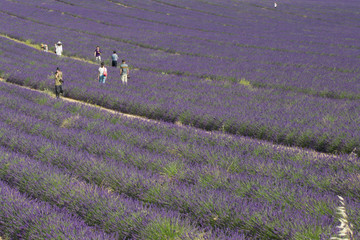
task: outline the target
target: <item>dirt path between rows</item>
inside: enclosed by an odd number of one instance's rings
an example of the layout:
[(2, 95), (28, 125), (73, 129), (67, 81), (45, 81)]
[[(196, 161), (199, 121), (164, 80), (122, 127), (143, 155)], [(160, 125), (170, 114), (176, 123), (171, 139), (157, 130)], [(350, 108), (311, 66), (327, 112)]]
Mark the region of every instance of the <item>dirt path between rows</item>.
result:
[[(111, 109), (105, 108), (101, 106), (93, 104), (88, 103), (70, 98), (66, 97), (62, 97), (59, 99), (69, 102), (76, 103), (87, 106), (95, 108), (108, 112), (130, 118), (140, 119), (145, 121), (152, 122), (160, 122), (155, 120), (154, 120), (139, 116), (135, 115), (128, 114), (117, 111)], [(45, 94), (45, 92), (40, 90), (34, 89), (30, 87), (24, 86), (9, 82), (2, 78), (0, 78), (0, 81), (9, 84), (22, 88), (24, 88), (32, 91), (39, 92)], [(55, 98), (55, 94), (51, 94), (53, 95), (47, 95), (53, 98)]]
[[(304, 149), (297, 147), (291, 147), (279, 144), (275, 144), (264, 140), (256, 139), (248, 137), (233, 135), (225, 133), (212, 131), (208, 131), (201, 129), (184, 125), (177, 121), (174, 125), (178, 127), (186, 128), (190, 128), (196, 131), (201, 131), (206, 133), (210, 135), (216, 135), (232, 139), (235, 137), (242, 141), (247, 142), (255, 141), (267, 145), (274, 147), (280, 150), (285, 150), (294, 152), (301, 151), (308, 153), (315, 157), (338, 157), (337, 155), (325, 153), (318, 152), (314, 150), (308, 149)], [(160, 121), (136, 115), (128, 114), (117, 111), (110, 109), (97, 105), (88, 103), (70, 98), (65, 97), (61, 97), (60, 99), (67, 102), (75, 103), (90, 107), (99, 109), (110, 113), (116, 115), (132, 119), (137, 119), (143, 121), (154, 123), (160, 123), (163, 121)], [(0, 81), (9, 84), (22, 88), (41, 93), (47, 94), (43, 91), (31, 88), (26, 86), (22, 86), (14, 83), (8, 82), (4, 79), (0, 78)], [(53, 92), (52, 94), (48, 94), (48, 96), (55, 98), (55, 94)]]

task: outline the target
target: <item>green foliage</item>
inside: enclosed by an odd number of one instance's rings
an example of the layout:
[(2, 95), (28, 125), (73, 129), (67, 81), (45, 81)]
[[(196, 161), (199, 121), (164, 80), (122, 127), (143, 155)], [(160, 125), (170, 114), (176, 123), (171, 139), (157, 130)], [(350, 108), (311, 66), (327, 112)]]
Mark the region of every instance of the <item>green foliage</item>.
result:
[(155, 220), (145, 227), (140, 233), (140, 239), (155, 240), (177, 240), (188, 239), (190, 240), (190, 237), (185, 237), (191, 233), (192, 229), (189, 225), (181, 224), (177, 219), (175, 220), (171, 219), (164, 217), (166, 218), (159, 218)]
[(168, 178), (173, 179), (171, 178), (176, 178), (178, 179), (183, 177), (184, 173), (184, 164), (179, 162), (170, 162), (160, 170), (161, 174), (166, 176)]
[(324, 234), (324, 229), (318, 226), (315, 226), (317, 227), (305, 229), (303, 232), (297, 232), (294, 237), (295, 240), (322, 240), (321, 235)]
[(36, 99), (35, 98), (35, 102), (40, 105), (44, 105), (47, 104), (48, 100), (48, 98), (46, 97), (40, 97)]

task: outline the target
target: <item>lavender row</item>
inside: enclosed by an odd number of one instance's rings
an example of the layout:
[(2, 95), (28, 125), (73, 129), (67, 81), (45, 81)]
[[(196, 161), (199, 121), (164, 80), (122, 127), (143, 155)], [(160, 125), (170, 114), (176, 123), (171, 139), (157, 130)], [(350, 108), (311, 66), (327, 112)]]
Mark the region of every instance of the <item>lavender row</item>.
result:
[[(34, 56), (29, 47), (3, 40), (12, 51), (22, 53), (21, 58), (3, 53), (3, 71), (9, 74), (6, 78), (10, 81), (41, 89), (48, 88), (53, 89), (53, 80), (49, 77), (52, 73), (52, 64), (60, 66), (67, 75), (66, 80), (66, 95), (79, 100), (89, 101), (113, 109), (172, 122), (178, 121), (210, 130), (224, 130), (231, 133), (252, 136), (277, 142), (306, 147), (328, 152), (339, 151), (351, 152), (359, 143), (357, 108), (358, 103), (354, 101), (336, 100), (313, 98), (299, 94), (289, 95), (285, 92), (261, 90), (254, 91), (250, 88), (236, 84), (230, 85), (225, 85), (202, 82), (189, 78), (183, 78), (166, 75), (154, 75), (151, 81), (147, 80), (153, 75), (136, 72), (130, 86), (122, 86), (116, 78), (117, 73), (114, 69), (110, 69), (110, 76), (105, 86), (99, 86), (94, 77), (92, 72), (96, 71), (93, 65), (84, 63), (79, 64), (76, 71), (72, 66), (78, 62), (66, 58), (61, 60), (49, 55), (40, 54)], [(37, 64), (36, 69), (30, 69), (24, 70), (28, 64)], [(239, 102), (247, 102), (245, 106), (239, 106)], [(25, 56), (33, 56), (30, 61)], [(340, 135), (339, 131), (344, 131)]]
[[(331, 220), (335, 206), (331, 207), (327, 204), (337, 201), (335, 195), (331, 198), (327, 193), (326, 197), (321, 194), (312, 195), (305, 187), (302, 191), (297, 190), (287, 191), (288, 195), (283, 195), (287, 192), (279, 192), (285, 186), (279, 182), (275, 192), (271, 193), (268, 188), (257, 189), (258, 192), (262, 191), (263, 197), (261, 201), (253, 199), (252, 195), (248, 195), (244, 198), (236, 198), (232, 197), (225, 191), (219, 189), (212, 193), (208, 190), (195, 187), (189, 188), (185, 186), (180, 186), (172, 187), (172, 183), (160, 182), (144, 192), (141, 198), (148, 201), (161, 203), (172, 208), (182, 209), (182, 212), (187, 213), (187, 217), (192, 219), (196, 216), (197, 222), (204, 226), (213, 226), (213, 228), (231, 228), (238, 229), (252, 235), (258, 235), (262, 238), (266, 238), (270, 236), (276, 236), (280, 239), (287, 239), (296, 234), (300, 234), (304, 231), (310, 231), (315, 227), (320, 227), (326, 236), (330, 233), (335, 223)], [(291, 207), (283, 199), (287, 199), (291, 201), (302, 202), (309, 204), (306, 211), (298, 210), (298, 203)], [(20, 141), (13, 138), (12, 140), (7, 140), (9, 146), (26, 146), (24, 140)], [(53, 169), (46, 171), (38, 165), (31, 163), (38, 171), (51, 173), (52, 178), (57, 175)], [(27, 182), (26, 187), (28, 185), (32, 194), (38, 194), (32, 183)], [(308, 219), (308, 211), (320, 217), (318, 218)], [(37, 141), (32, 137), (17, 134), (23, 138), (31, 139), (32, 144)], [(74, 188), (73, 186), (64, 184), (62, 180), (60, 186), (65, 186), (65, 190)], [(96, 194), (101, 202), (105, 201), (101, 194)], [(77, 200), (72, 197), (70, 200), (82, 205), (82, 202)], [(289, 219), (296, 219), (296, 225), (290, 224)], [(256, 218), (261, 213), (265, 213), (266, 218)], [(83, 208), (76, 207), (78, 214), (84, 214), (79, 212)], [(2, 133), (5, 133), (6, 127), (2, 124)], [(46, 201), (50, 201), (54, 197), (48, 196)], [(281, 213), (275, 210), (281, 205)], [(25, 173), (30, 174), (32, 169), (27, 169)], [(58, 193), (65, 197), (68, 195), (64, 193)], [(54, 189), (49, 186), (44, 186), (48, 189)], [(17, 176), (13, 172), (9, 176)], [(108, 185), (105, 180), (103, 184), (104, 186)], [(65, 200), (58, 199), (57, 201), (63, 202)], [(80, 195), (77, 192), (75, 188), (76, 196)], [(50, 158), (45, 154), (44, 158)], [(45, 178), (41, 174), (40, 179)], [(42, 186), (39, 182), (35, 182), (40, 186)], [(238, 189), (239, 193), (244, 189)], [(294, 196), (298, 192), (302, 194)], [(208, 196), (216, 196), (216, 198), (212, 198)], [(281, 230), (276, 226), (282, 226)], [(92, 221), (96, 220), (93, 215)]]
[[(2, 149), (1, 154), (1, 159), (2, 165), (0, 172), (0, 177), (30, 195), (61, 207), (65, 207), (70, 211), (75, 213), (83, 218), (86, 223), (90, 225), (100, 226), (104, 231), (117, 234), (117, 239), (130, 238), (148, 239), (147, 234), (156, 234), (165, 237), (166, 231), (173, 229), (176, 233), (170, 232), (166, 234), (173, 234), (178, 237), (183, 237), (188, 240), (192, 236), (202, 235), (212, 237), (211, 232), (205, 232), (195, 227), (186, 220), (181, 220), (179, 215), (170, 211), (166, 212), (151, 206), (144, 205), (134, 200), (113, 193), (111, 189), (107, 189), (95, 186), (76, 179), (71, 173), (67, 173), (47, 164), (43, 164), (17, 154), (7, 152)], [(150, 231), (159, 227), (168, 227), (169, 229), (158, 233)], [(154, 240), (156, 236), (150, 236)]]
[[(0, 232), (1, 236), (5, 239), (87, 239), (98, 240), (107, 239), (115, 239), (115, 236), (106, 234), (100, 230), (90, 227), (84, 223), (84, 221), (65, 210), (37, 200), (31, 199), (28, 195), (20, 193), (18, 190), (11, 187), (3, 181), (0, 181), (0, 217), (1, 221)], [(0, 152), (4, 153), (3, 148)]]
[[(76, 44), (71, 44), (66, 47), (67, 53), (90, 59), (94, 37), (99, 40), (98, 44), (106, 47), (102, 50), (110, 55), (113, 48), (126, 49), (124, 57), (132, 59), (133, 64), (140, 68), (167, 72), (209, 77), (213, 79), (220, 79), (247, 78), (253, 85), (288, 89), (286, 90), (305, 92), (309, 94), (317, 94), (330, 97), (348, 97), (353, 98), (357, 96), (356, 87), (354, 88), (357, 76), (356, 70), (357, 66), (344, 67), (344, 62), (349, 63), (354, 62), (346, 57), (340, 61), (340, 56), (323, 56), (319, 53), (314, 62), (311, 62), (314, 57), (306, 57), (311, 52), (298, 52), (291, 50), (281, 50), (271, 51), (275, 48), (264, 49), (255, 45), (243, 44), (246, 48), (239, 52), (234, 50), (234, 46), (229, 46), (228, 51), (231, 54), (235, 52), (237, 56), (226, 57), (209, 55), (208, 49), (220, 49), (212, 45), (222, 44), (221, 53), (225, 52), (227, 44), (201, 42), (192, 40), (189, 43), (199, 42), (199, 46), (191, 46), (189, 51), (184, 51), (184, 47), (174, 51), (166, 47), (162, 47), (150, 42), (142, 43), (131, 43), (137, 39), (124, 40), (122, 36), (107, 36), (97, 34), (103, 31), (88, 30), (87, 18), (83, 19), (83, 25), (77, 18), (78, 28), (72, 24), (72, 30), (69, 30), (69, 23), (64, 23), (63, 31), (68, 33), (59, 35), (58, 17), (65, 20), (59, 11), (57, 16), (46, 16), (46, 14), (56, 14), (45, 10), (37, 15), (46, 17), (46, 24), (40, 27), (48, 32), (53, 32), (51, 41), (55, 42), (60, 38), (67, 42), (71, 43), (75, 33), (78, 38), (79, 32), (73, 32), (79, 29), (84, 38), (91, 41), (80, 46)], [(16, 26), (7, 25), (5, 32), (18, 38), (36, 39), (37, 44), (49, 38), (48, 34), (37, 33), (39, 26), (39, 21), (32, 23), (23, 31), (25, 20), (19, 19), (23, 24)], [(190, 49), (205, 49), (200, 57), (196, 57), (197, 53), (192, 54)], [(141, 51), (137, 48), (135, 53), (131, 44), (148, 48), (150, 51)], [(104, 29), (103, 25), (95, 22), (91, 24), (93, 29), (97, 23), (100, 29)], [(165, 52), (175, 53), (185, 53), (185, 56), (169, 54)], [(119, 31), (108, 29), (109, 34)], [(173, 45), (176, 41), (169, 39), (169, 43)], [(221, 71), (220, 75), (218, 69), (230, 69), (227, 71)], [(141, 39), (147, 39), (147, 36), (137, 36)], [(33, 36), (25, 37), (26, 31)], [(344, 83), (339, 86), (337, 78)], [(66, 21), (73, 22), (72, 16)], [(54, 19), (54, 24), (49, 23), (50, 19)], [(309, 83), (317, 91), (311, 90)], [(149, 49), (162, 50), (166, 52), (155, 51)], [(117, 41), (127, 43), (119, 45)], [(210, 66), (217, 66), (216, 70)], [(284, 53), (284, 55), (279, 54), (279, 51)], [(42, 10), (36, 9), (30, 12)], [(143, 61), (150, 58), (153, 60)], [(287, 56), (291, 54), (291, 59)], [(319, 61), (323, 65), (318, 65)], [(48, 23), (53, 27), (47, 26)], [(10, 11), (16, 11), (16, 8)], [(69, 40), (63, 39), (69, 37)], [(297, 62), (288, 62), (293, 60)], [(21, 14), (25, 14), (22, 10)]]
[[(358, 195), (356, 182), (344, 184), (340, 183), (351, 174), (356, 174), (358, 167), (355, 160), (348, 159), (344, 156), (340, 167), (338, 158), (324, 157), (319, 160), (312, 160), (312, 155), (283, 153), (280, 160), (278, 155), (279, 150), (259, 144), (251, 144), (251, 150), (239, 145), (236, 150), (226, 147), (209, 148), (208, 144), (191, 142), (187, 143), (179, 142), (179, 137), (171, 137), (152, 131), (147, 127), (143, 130), (139, 128), (124, 127), (122, 123), (114, 125), (117, 120), (113, 118), (112, 122), (94, 121), (62, 112), (72, 108), (68, 105), (64, 110), (64, 106), (54, 103), (54, 108), (46, 108), (37, 106), (22, 99), (14, 99), (10, 96), (3, 94), (7, 102), (1, 102), (19, 112), (25, 112), (25, 116), (4, 107), (1, 119), (22, 130), (45, 137), (96, 155), (109, 157), (123, 161), (128, 164), (134, 165), (141, 169), (147, 169), (185, 182), (198, 182), (197, 175), (204, 180), (211, 169), (207, 167), (194, 166), (193, 163), (208, 166), (215, 163), (227, 171), (215, 169), (216, 173), (227, 178), (228, 171), (240, 173), (245, 172), (252, 174), (277, 177), (286, 175), (293, 184), (305, 184), (317, 188), (321, 191), (328, 189), (344, 196), (354, 197)], [(237, 185), (228, 181), (213, 186), (229, 189)], [(253, 161), (255, 161), (260, 165), (266, 164), (266, 167), (254, 168)], [(38, 118), (56, 123), (53, 125), (36, 119)], [(247, 151), (239, 155), (239, 147)], [(189, 139), (199, 138), (187, 133)], [(268, 152), (266, 157), (256, 156)], [(61, 135), (56, 127), (62, 127)], [(44, 98), (37, 102), (45, 103)], [(293, 160), (287, 162), (286, 157)], [(51, 116), (48, 112), (54, 112)], [(311, 161), (305, 161), (305, 157)], [(210, 138), (205, 136), (201, 139)], [(216, 146), (220, 145), (217, 140)], [(99, 144), (103, 148), (98, 148)]]
[[(321, 169), (319, 172), (318, 166), (309, 168), (300, 163), (276, 162), (276, 166), (272, 166), (275, 162), (271, 163), (267, 160), (255, 159), (259, 164), (266, 163), (266, 167), (254, 169), (253, 162), (245, 164), (244, 159), (239, 159), (233, 156), (234, 160), (241, 161), (241, 166), (233, 163), (236, 166), (230, 170), (241, 173), (241, 175), (228, 173), (229, 169), (229, 156), (223, 164), (224, 169), (214, 168), (206, 163), (212, 159), (205, 159), (201, 162), (193, 157), (198, 155), (193, 154), (192, 158), (185, 159), (177, 157), (177, 151), (175, 151), (176, 155), (152, 154), (142, 149), (147, 146), (146, 143), (154, 139), (145, 138), (143, 143), (137, 142), (135, 146), (127, 146), (127, 142), (132, 143), (131, 138), (122, 135), (121, 140), (116, 142), (101, 137), (97, 134), (102, 129), (97, 129), (96, 133), (85, 134), (84, 132), (64, 129), (59, 131), (56, 126), (38, 120), (25, 115), (19, 115), (8, 109), (4, 108), (5, 115), (1, 114), (1, 119), (7, 122), (18, 129), (32, 134), (41, 135), (52, 141), (56, 140), (70, 147), (79, 151), (84, 150), (101, 158), (106, 157), (111, 157), (144, 170), (150, 170), (161, 175), (156, 176), (152, 176), (143, 171), (137, 173), (146, 175), (146, 179), (135, 175), (129, 174), (127, 178), (132, 179), (133, 183), (129, 186), (130, 183), (125, 181), (123, 184), (129, 187), (125, 188), (117, 188), (121, 191), (123, 191), (132, 196), (139, 196), (135, 193), (144, 192), (149, 182), (165, 181), (166, 178), (217, 189), (220, 188), (228, 191), (233, 192), (242, 187), (244, 183), (252, 185), (259, 185), (259, 176), (273, 176), (275, 180), (280, 176), (286, 176), (291, 184), (300, 185), (308, 185), (321, 192), (329, 190), (344, 196), (355, 197), (359, 196), (357, 182), (347, 181), (346, 186), (340, 182), (347, 177), (351, 171), (356, 171), (356, 164), (344, 164), (344, 169), (337, 169), (336, 173), (334, 172), (331, 177), (325, 177), (331, 169)], [(135, 170), (124, 166), (112, 164), (112, 168), (121, 169), (125, 172), (132, 172)], [(154, 148), (149, 149), (149, 145), (146, 149), (153, 150), (161, 152), (162, 147), (156, 140), (156, 144), (150, 144)], [(123, 128), (121, 130), (117, 127), (117, 132), (128, 132), (128, 130)], [(132, 136), (130, 137), (144, 138), (144, 135)], [(175, 149), (175, 144), (166, 146)], [(265, 181), (259, 187), (264, 188)], [(195, 161), (202, 165), (194, 165)], [(88, 126), (93, 124), (86, 121)], [(223, 158), (227, 155), (215, 157)], [(101, 150), (96, 146), (102, 146)], [(117, 173), (109, 173), (109, 175), (113, 175)], [(215, 154), (210, 151), (209, 155)], [(199, 146), (199, 148), (204, 148), (204, 146)], [(218, 162), (217, 166), (222, 166)], [(306, 172), (303, 168), (307, 168)]]
[[(251, 180), (247, 177), (242, 177), (240, 178), (228, 175), (226, 172), (222, 172), (215, 169), (213, 170), (209, 168), (208, 169), (209, 172), (207, 174), (201, 173), (200, 176), (199, 183), (207, 185), (208, 184), (213, 184), (218, 187), (222, 188), (227, 185), (222, 182), (229, 182), (229, 180), (232, 185), (235, 182), (243, 182), (247, 184), (243, 185), (232, 186), (232, 191), (245, 196), (251, 192), (246, 192), (248, 191), (252, 192), (251, 196), (256, 198), (261, 197), (268, 196), (265, 198), (271, 197), (272, 201), (276, 201), (273, 196), (282, 196), (281, 199), (286, 195), (285, 193), (293, 192), (289, 186), (285, 187), (284, 183), (279, 183), (279, 189), (274, 190), (270, 190), (273, 185), (273, 180), (264, 178), (265, 179), (260, 180), (259, 177), (256, 177), (257, 180)], [(164, 189), (158, 189), (158, 195), (152, 196), (152, 198), (157, 199), (154, 201), (159, 201), (161, 198), (163, 202), (174, 201), (174, 196), (178, 202), (180, 197), (185, 192), (180, 191), (179, 196), (173, 194), (178, 191), (177, 188), (171, 189), (170, 185), (162, 185), (167, 186), (168, 190)], [(311, 198), (315, 198), (315, 194), (313, 197), (310, 197), (310, 191), (305, 189), (301, 190), (298, 189), (293, 191), (297, 193), (302, 192), (307, 193), (302, 197), (298, 196), (295, 198), (297, 203), (296, 204), (297, 208), (301, 207), (299, 204), (304, 201), (306, 203), (305, 206), (307, 206), (309, 197)], [(18, 142), (14, 139), (8, 144), (14, 145), (15, 142), (17, 142), (17, 145), (26, 146), (25, 142)], [(211, 175), (212, 177), (217, 170), (220, 177), (213, 178), (213, 177), (209, 178)], [(287, 189), (284, 194), (279, 194), (280, 189)], [(41, 128), (37, 128), (36, 130), (41, 132)], [(195, 194), (196, 198), (200, 196), (199, 194)], [(23, 137), (23, 139), (29, 139), (29, 137)], [(145, 194), (149, 197), (149, 192)], [(167, 190), (170, 193), (165, 194)], [(33, 143), (38, 141), (32, 140)], [(19, 117), (11, 117), (15, 119)], [(205, 195), (209, 195), (208, 191)], [(327, 199), (331, 196), (327, 195)], [(49, 126), (44, 127), (49, 129)], [(291, 201), (289, 198), (287, 202)], [(63, 150), (59, 151), (63, 153)], [(160, 180), (160, 182), (166, 180)], [(164, 197), (168, 195), (168, 198)], [(317, 202), (319, 199), (317, 196)], [(300, 199), (304, 199), (301, 202)], [(310, 209), (306, 210), (310, 212)], [(13, 135), (12, 133), (8, 135)], [(212, 174), (211, 172), (215, 170)], [(204, 193), (204, 190), (201, 191)], [(247, 187), (252, 186), (249, 188)], [(83, 163), (80, 164), (83, 165)], [(4, 141), (7, 142), (9, 141)], [(177, 167), (179, 166), (174, 166)], [(288, 196), (289, 197), (292, 195)], [(176, 200), (175, 203), (176, 205)]]

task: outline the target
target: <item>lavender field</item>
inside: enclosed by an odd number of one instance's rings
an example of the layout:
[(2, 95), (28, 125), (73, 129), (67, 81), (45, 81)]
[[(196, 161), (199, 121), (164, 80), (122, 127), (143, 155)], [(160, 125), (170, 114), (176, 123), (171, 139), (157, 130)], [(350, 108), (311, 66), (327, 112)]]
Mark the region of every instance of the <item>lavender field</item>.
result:
[[(213, 134), (192, 128), (128, 118), (93, 108), (57, 100), (47, 95), (0, 82), (1, 104), (0, 120), (1, 130), (0, 172), (1, 190), (6, 192), (0, 210), (2, 222), (1, 234), (9, 239), (26, 237), (33, 239), (59, 238), (80, 239), (89, 231), (93, 231), (91, 239), (121, 239), (125, 238), (148, 239), (328, 239), (336, 234), (338, 222), (336, 212), (339, 202), (336, 196), (341, 195), (347, 199), (347, 212), (355, 233), (359, 233), (360, 206), (358, 200), (360, 196), (358, 173), (360, 169), (359, 159), (351, 155), (335, 156), (277, 146), (253, 140), (214, 133)], [(45, 218), (35, 211), (28, 208), (34, 198), (41, 209), (61, 208)], [(81, 233), (75, 237), (73, 228), (78, 228)], [(23, 215), (15, 215), (13, 208), (18, 209)], [(6, 198), (9, 192), (17, 198)], [(32, 212), (32, 217), (28, 217), (28, 211)], [(63, 227), (70, 223), (71, 228)]]
[[(118, 3), (114, 1), (40, 1), (7, 1), (1, 3), (1, 21), (0, 34), (9, 38), (1, 38), (1, 76), (9, 81), (41, 89), (52, 89), (53, 79), (48, 79), (55, 66), (62, 66), (66, 75), (66, 96), (90, 102), (120, 111), (171, 122), (178, 122), (209, 130), (220, 130), (230, 133), (254, 137), (288, 145), (293, 145), (330, 153), (360, 151), (359, 82), (360, 74), (358, 64), (359, 55), (356, 5), (350, 1), (340, 9), (336, 9), (337, 3), (307, 2), (284, 3), (281, 8), (274, 10), (269, 2), (221, 3), (201, 1), (181, 3), (154, 1), (135, 1)], [(121, 86), (117, 72), (112, 71), (107, 84), (100, 88), (95, 81), (97, 67), (92, 56), (95, 45), (100, 45), (107, 64), (113, 49), (119, 50), (121, 59), (127, 59), (133, 69), (131, 85), (127, 87)], [(59, 38), (64, 44), (65, 58), (59, 59), (50, 54), (41, 53), (33, 49), (41, 43), (48, 43), (51, 51)], [(335, 17), (339, 17), (339, 24), (334, 23)], [(13, 41), (19, 40), (32, 47)], [(99, 8), (104, 13), (100, 17)]]
[[(5, 239), (281, 239), (328, 239), (339, 235), (340, 219), (346, 218), (352, 233), (346, 232), (349, 239), (360, 239), (360, 67), (360, 30), (360, 4), (354, 0), (341, 2), (333, 0), (283, 0), (274, 9), (272, 0), (241, 1), (221, 0), (5, 0), (0, 2), (0, 77), (7, 82), (0, 82), (0, 238)], [(113, 111), (53, 98), (54, 72), (57, 66), (64, 72), (65, 97), (100, 106)], [(112, 50), (117, 50), (121, 59), (126, 59), (132, 69), (128, 86), (121, 84), (119, 69), (109, 67)], [(96, 78), (98, 66), (93, 56), (96, 45), (101, 46), (102, 56), (108, 66), (109, 74), (106, 84), (100, 85)], [(65, 55), (59, 58), (53, 54), (54, 42), (63, 41)], [(41, 42), (49, 45), (49, 54), (40, 50)], [(127, 117), (115, 111), (141, 116), (148, 119)], [(338, 212), (345, 205), (346, 217)]]

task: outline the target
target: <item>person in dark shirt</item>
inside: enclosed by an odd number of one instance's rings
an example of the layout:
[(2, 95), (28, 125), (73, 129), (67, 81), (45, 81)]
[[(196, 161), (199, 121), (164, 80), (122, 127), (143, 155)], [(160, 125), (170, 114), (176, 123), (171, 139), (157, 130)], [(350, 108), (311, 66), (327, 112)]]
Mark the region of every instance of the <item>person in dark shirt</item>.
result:
[(100, 48), (101, 47), (97, 46), (94, 52), (94, 56), (97, 63), (101, 63), (101, 53)]

